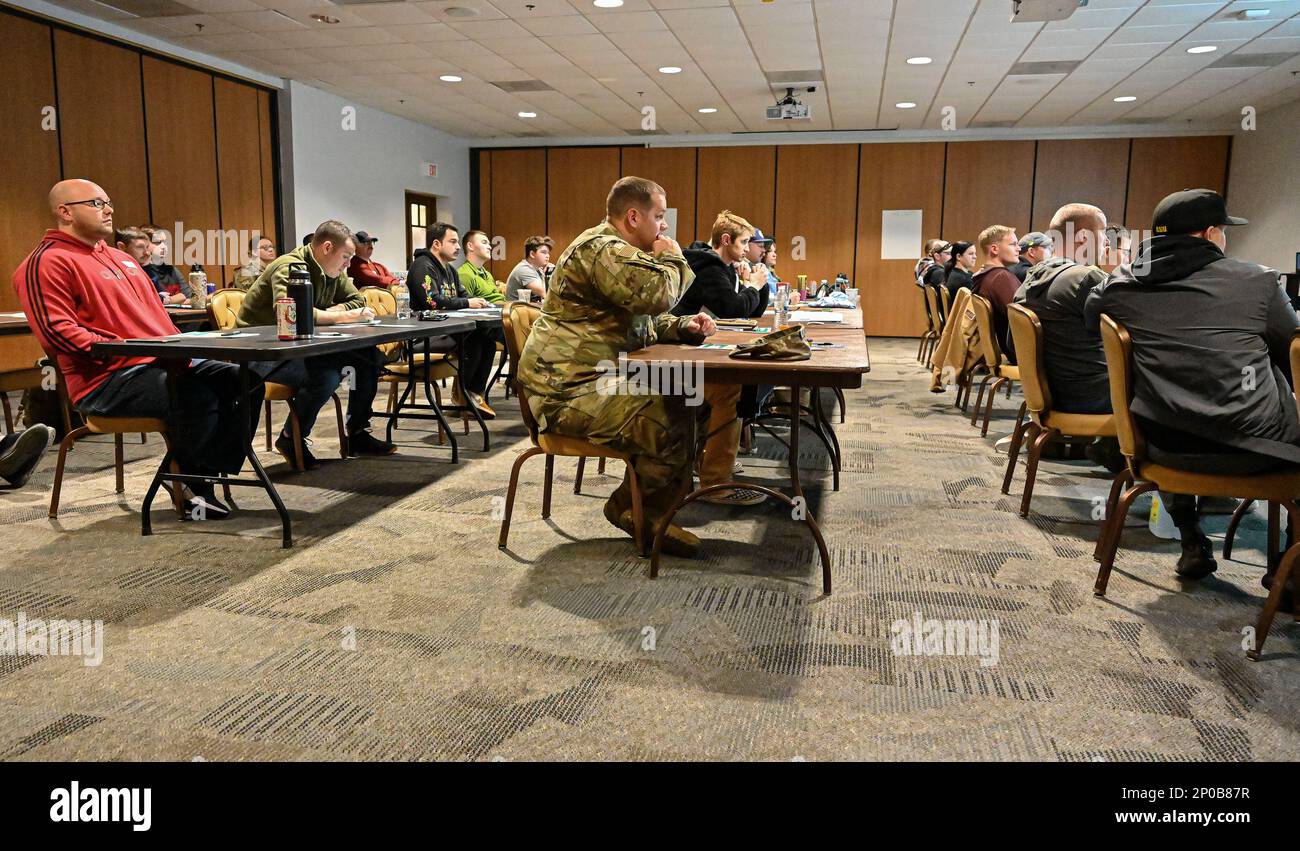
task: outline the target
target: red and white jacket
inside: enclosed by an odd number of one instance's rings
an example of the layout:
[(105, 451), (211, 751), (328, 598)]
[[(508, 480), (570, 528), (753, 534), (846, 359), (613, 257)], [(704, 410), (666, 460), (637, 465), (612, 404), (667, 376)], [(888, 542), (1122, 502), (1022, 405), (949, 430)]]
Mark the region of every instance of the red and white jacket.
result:
[(168, 315), (150, 278), (129, 255), (100, 241), (92, 247), (57, 229), (47, 230), (39, 246), (20, 264), (12, 279), (32, 331), (46, 353), (54, 355), (74, 404), (105, 381), (113, 371), (156, 360), (150, 357), (106, 358), (92, 357), (89, 352), (93, 343), (123, 339), (175, 334), (178, 330)]

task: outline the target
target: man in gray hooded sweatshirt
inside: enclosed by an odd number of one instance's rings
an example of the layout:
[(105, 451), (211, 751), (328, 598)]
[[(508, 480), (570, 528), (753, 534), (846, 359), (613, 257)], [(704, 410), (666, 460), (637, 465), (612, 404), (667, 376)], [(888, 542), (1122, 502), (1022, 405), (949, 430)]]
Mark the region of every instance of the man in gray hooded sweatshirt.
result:
[[(1132, 336), (1134, 365), (1134, 414), (1147, 439), (1149, 456), (1157, 463), (1196, 472), (1248, 475), (1300, 463), (1300, 422), (1288, 380), (1290, 341), (1300, 322), (1279, 284), (1276, 271), (1225, 256), (1226, 227), (1248, 224), (1228, 215), (1224, 198), (1207, 189), (1176, 192), (1162, 200), (1154, 212), (1153, 237), (1141, 243), (1131, 266), (1122, 266), (1089, 295), (1084, 309), (1089, 327), (1098, 331), (1103, 312), (1127, 329)], [(1197, 580), (1217, 569), (1210, 543), (1200, 529), (1197, 497), (1170, 493), (1162, 497), (1182, 536), (1183, 554), (1178, 567), (1179, 576)], [(1277, 565), (1271, 565), (1263, 583), (1268, 588)]]

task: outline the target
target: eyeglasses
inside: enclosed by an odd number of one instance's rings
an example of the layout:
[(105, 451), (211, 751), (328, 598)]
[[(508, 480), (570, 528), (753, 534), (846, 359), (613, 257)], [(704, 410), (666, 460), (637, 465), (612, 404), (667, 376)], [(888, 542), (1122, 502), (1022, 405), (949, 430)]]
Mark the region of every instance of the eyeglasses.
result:
[(113, 205), (111, 201), (104, 199), (90, 199), (76, 202), (66, 202), (64, 206), (88, 205), (97, 210), (101, 210), (106, 207), (112, 209)]

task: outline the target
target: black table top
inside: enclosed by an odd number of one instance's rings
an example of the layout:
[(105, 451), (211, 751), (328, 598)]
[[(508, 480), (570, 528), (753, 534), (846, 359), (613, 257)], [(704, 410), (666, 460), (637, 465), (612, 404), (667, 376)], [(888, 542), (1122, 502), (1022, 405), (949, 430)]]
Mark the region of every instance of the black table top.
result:
[(240, 337), (205, 336), (209, 332), (193, 335), (177, 335), (97, 343), (92, 345), (91, 353), (97, 356), (133, 357), (142, 356), (169, 359), (209, 358), (236, 362), (291, 360), (404, 340), (463, 333), (473, 330), (477, 324), (471, 319), (449, 318), (443, 321), (426, 322), (413, 319), (401, 321), (392, 316), (381, 318), (378, 324), (351, 326), (318, 326), (317, 336), (310, 340), (280, 341), (275, 326), (262, 326), (239, 329)]

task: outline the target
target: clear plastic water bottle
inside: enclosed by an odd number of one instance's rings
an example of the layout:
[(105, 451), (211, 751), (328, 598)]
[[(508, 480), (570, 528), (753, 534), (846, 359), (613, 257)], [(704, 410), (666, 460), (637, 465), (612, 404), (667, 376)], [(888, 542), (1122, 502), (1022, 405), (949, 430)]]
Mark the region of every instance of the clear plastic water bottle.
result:
[(1152, 495), (1152, 502), (1149, 517), (1149, 529), (1152, 535), (1159, 538), (1168, 540), (1181, 538), (1180, 531), (1164, 506), (1158, 491)]
[(782, 284), (777, 287), (775, 310), (779, 313), (785, 312), (789, 306), (789, 289), (788, 285)]
[(412, 315), (409, 290), (404, 283), (400, 283), (394, 287), (393, 292), (396, 302), (396, 315), (399, 320), (410, 319)]

